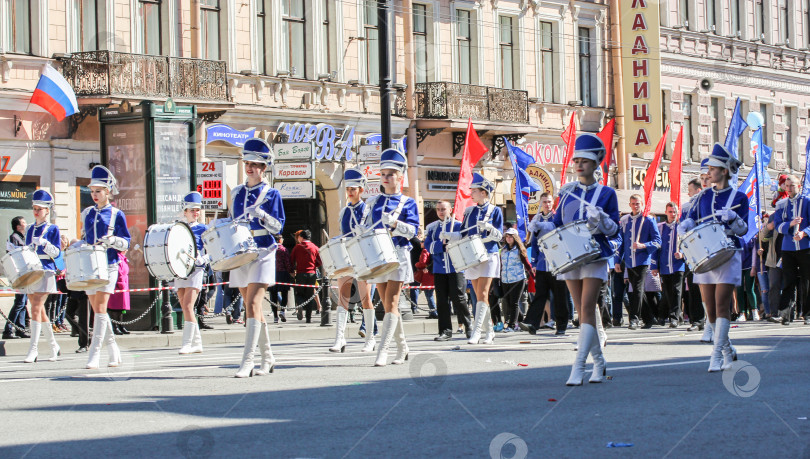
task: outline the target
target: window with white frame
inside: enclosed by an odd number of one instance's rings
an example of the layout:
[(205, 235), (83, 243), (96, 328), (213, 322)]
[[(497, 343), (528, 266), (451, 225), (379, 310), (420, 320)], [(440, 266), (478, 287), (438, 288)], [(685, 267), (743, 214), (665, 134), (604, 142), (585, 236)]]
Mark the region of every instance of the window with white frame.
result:
[(418, 83), (428, 82), (429, 55), (428, 40), (427, 5), (414, 3), (412, 7), (413, 38), (414, 48), (415, 80)]
[(220, 42), (220, 0), (200, 0), (201, 39), (202, 49), (202, 58), (210, 60), (219, 60), (221, 55)]
[(268, 25), (267, 4), (270, 0), (258, 0), (256, 3), (256, 51), (258, 70), (260, 74), (266, 75), (270, 69), (268, 65), (269, 58), (267, 54), (267, 29)]
[(75, 0), (73, 4), (72, 19), (75, 26), (73, 30), (73, 35), (74, 51), (78, 52), (95, 50), (99, 49), (99, 33), (98, 10), (98, 4), (97, 0)]
[(682, 147), (684, 152), (690, 155), (693, 161), (700, 161), (700, 154), (698, 150), (693, 148), (694, 144), (692, 118), (692, 94), (684, 94), (682, 106), (683, 110), (683, 127), (684, 133)]
[[(763, 139), (767, 144), (767, 139), (771, 139), (771, 124), (768, 118), (768, 106), (764, 103), (759, 103), (759, 112), (765, 121), (761, 127)], [(772, 155), (771, 162), (773, 163), (776, 155)]]
[(329, 0), (321, 0), (321, 13), (322, 11), (320, 38), (322, 43), (321, 66), (321, 70), (326, 73), (330, 73), (333, 68), (332, 43), (332, 39), (331, 35), (332, 31), (332, 24), (331, 20), (332, 16), (333, 1)]
[(456, 47), (458, 74), (458, 82), (464, 84), (471, 84), (472, 82), (474, 56), (472, 43), (473, 37), (473, 31), (471, 14), (470, 10), (457, 9), (456, 12)]
[(731, 34), (737, 36), (741, 36), (741, 11), (743, 7), (738, 0), (729, 0), (730, 26), (730, 30)]
[(516, 89), (518, 86), (518, 79), (515, 71), (515, 67), (517, 59), (517, 51), (515, 41), (514, 18), (510, 16), (499, 16), (499, 44), (501, 63), (501, 86), (506, 89)]
[(578, 32), (578, 49), (579, 71), (580, 76), (579, 89), (580, 96), (579, 98), (584, 106), (592, 106), (592, 103), (595, 102), (592, 92), (591, 45), (591, 29), (584, 27), (579, 27)]
[(713, 144), (719, 142), (719, 121), (720, 99), (712, 97), (709, 108), (711, 136), (711, 143)]
[(553, 27), (552, 22), (540, 22), (539, 51), (539, 69), (541, 76), (540, 94), (538, 94), (539, 99), (546, 102), (553, 102), (554, 96), (554, 85), (555, 79), (554, 66)]
[(715, 1), (717, 0), (704, 0), (705, 10), (705, 15), (706, 29), (710, 30), (714, 30), (713, 27), (717, 28), (716, 27), (715, 6), (716, 8)]
[(685, 25), (688, 23), (689, 13), (689, 0), (678, 0), (678, 25)]
[(19, 54), (31, 54), (31, 6), (28, 0), (4, 0), (5, 5), (6, 15), (4, 22), (4, 39), (8, 52)]
[(785, 112), (783, 118), (783, 123), (785, 127), (784, 136), (786, 158), (790, 168), (797, 170), (799, 169), (798, 156), (793, 157), (796, 152), (794, 145), (794, 139), (792, 127), (793, 115), (794, 111), (792, 107), (785, 107)]
[(141, 31), (142, 49), (145, 54), (156, 55), (160, 55), (162, 50), (161, 35), (161, 0), (138, 0), (139, 4), (139, 13), (141, 25)]
[(778, 5), (778, 42), (781, 44), (787, 44), (789, 40), (789, 25), (788, 4), (788, 0), (778, 0), (777, 7)]
[(366, 56), (365, 55), (366, 69), (366, 83), (375, 83), (379, 82), (379, 62), (377, 4), (377, 0), (365, 0), (364, 5), (364, 32)]
[(281, 60), (282, 69), (289, 71), (291, 76), (296, 77), (304, 77), (307, 75), (306, 62), (306, 54), (305, 11), (304, 0), (282, 0), (282, 27)]
[(764, 0), (754, 0), (754, 22), (755, 38), (760, 38), (765, 32), (765, 19)]

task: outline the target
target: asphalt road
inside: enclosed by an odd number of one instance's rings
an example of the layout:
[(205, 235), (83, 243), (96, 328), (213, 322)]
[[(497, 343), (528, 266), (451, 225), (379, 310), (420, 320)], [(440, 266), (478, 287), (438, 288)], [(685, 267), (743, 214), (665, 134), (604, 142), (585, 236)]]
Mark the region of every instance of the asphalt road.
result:
[[(411, 357), (405, 365), (373, 368), (374, 356), (359, 353), (361, 341), (353, 337), (345, 354), (329, 354), (327, 340), (274, 345), (278, 362), (274, 375), (239, 380), (233, 378), (241, 353), (240, 345), (209, 345), (203, 355), (178, 356), (175, 350), (125, 350), (122, 369), (83, 370), (86, 356), (67, 352), (60, 361), (24, 365), (19, 356), (0, 357), (0, 458), (39, 457), (321, 457), (713, 457), (741, 454), (751, 457), (810, 458), (810, 327), (748, 322), (730, 331), (741, 358), (731, 371), (707, 374), (709, 346), (698, 342), (699, 334), (658, 328), (642, 331), (610, 328), (607, 353), (609, 381), (572, 388), (564, 386), (573, 360), (576, 329), (561, 339), (547, 334), (499, 334), (494, 345), (469, 346), (460, 338), (448, 343), (435, 343), (429, 335), (410, 336)], [(608, 449), (609, 442), (633, 445)]]

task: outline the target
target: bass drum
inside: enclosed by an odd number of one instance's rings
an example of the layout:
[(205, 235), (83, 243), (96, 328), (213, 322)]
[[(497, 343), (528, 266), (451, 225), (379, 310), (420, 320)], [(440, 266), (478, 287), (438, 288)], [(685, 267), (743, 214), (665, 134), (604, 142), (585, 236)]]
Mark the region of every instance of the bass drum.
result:
[(42, 279), (45, 273), (41, 262), (38, 255), (33, 247), (29, 246), (22, 246), (9, 251), (2, 259), (1, 263), (5, 274), (13, 288), (24, 288), (34, 284)]
[(197, 249), (194, 235), (189, 226), (184, 221), (165, 224), (155, 224), (148, 227), (144, 240), (144, 258), (146, 266), (151, 275), (160, 281), (170, 281), (178, 278), (185, 279), (194, 271), (197, 254)]

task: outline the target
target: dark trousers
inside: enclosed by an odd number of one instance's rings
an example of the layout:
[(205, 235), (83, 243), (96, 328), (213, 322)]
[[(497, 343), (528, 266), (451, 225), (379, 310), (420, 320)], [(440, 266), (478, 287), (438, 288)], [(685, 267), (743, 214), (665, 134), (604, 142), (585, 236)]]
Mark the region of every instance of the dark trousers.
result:
[[(278, 283), (292, 283), (290, 274), (286, 271), (276, 271), (276, 284), (268, 288), (270, 295), (270, 299), (273, 303), (277, 303), (281, 308), (281, 313), (284, 314), (284, 310), (287, 305), (287, 298), (290, 286), (284, 285), (278, 285)], [(271, 306), (274, 316), (277, 317), (279, 307), (274, 304)]]
[(810, 249), (795, 251), (782, 251), (782, 257), (783, 291), (780, 302), (780, 311), (784, 311), (789, 310), (792, 297), (792, 292), (798, 291), (797, 310), (802, 310), (802, 316), (810, 314), (810, 305), (807, 304), (807, 283), (810, 276)]
[(677, 322), (681, 316), (681, 308), (684, 272), (677, 272), (670, 274), (661, 274), (662, 293), (668, 307), (668, 315), (670, 320)]
[(619, 321), (623, 318), (623, 306), (624, 302), (625, 288), (623, 272), (616, 272), (615, 270), (611, 270), (612, 291), (613, 295), (612, 302), (612, 319)]
[[(26, 311), (27, 295), (21, 294), (15, 295), (13, 305), (9, 313), (8, 318), (9, 320), (6, 325), (4, 331), (5, 334), (15, 334), (15, 328), (11, 325), (13, 324), (22, 329), (25, 329), (26, 317)], [(17, 330), (16, 333), (21, 335), (21, 331)]]
[(78, 333), (78, 341), (79, 347), (87, 347), (89, 343), (89, 326), (93, 314), (89, 304), (87, 296), (84, 292), (75, 292), (71, 291), (68, 297), (66, 312), (66, 318), (76, 333)]
[[(645, 280), (649, 268), (646, 264), (632, 268), (627, 268), (629, 282), (632, 290), (629, 295), (628, 310), (628, 319), (631, 321), (638, 321), (642, 306), (643, 301)], [(650, 311), (650, 316), (652, 316), (652, 311)]]
[(703, 307), (702, 298), (699, 287), (699, 285), (693, 283), (693, 273), (688, 269), (685, 274), (685, 279), (688, 290), (688, 307), (690, 323), (698, 323), (705, 320), (705, 311)]
[(540, 327), (540, 323), (542, 319), (546, 302), (552, 300), (552, 314), (555, 318), (559, 316), (567, 319), (563, 322), (567, 323), (568, 313), (567, 305), (565, 304), (566, 292), (564, 281), (557, 281), (555, 277), (550, 272), (544, 271), (536, 271), (535, 278), (535, 293), (526, 315), (526, 323), (532, 325), (535, 329)]
[[(313, 297), (315, 289), (307, 287), (295, 287), (294, 290), (295, 294), (296, 304), (300, 305), (304, 303), (308, 300)], [(296, 273), (296, 284), (315, 285), (316, 283), (316, 273)], [(312, 312), (316, 309), (317, 305), (314, 299), (305, 306), (306, 318), (308, 323), (311, 319)]]
[(438, 328), (439, 333), (447, 331), (452, 332), (453, 326), (451, 312), (451, 303), (460, 324), (464, 325), (465, 329), (469, 329), (470, 325), (470, 314), (465, 293), (466, 282), (462, 273), (458, 273), (442, 274), (434, 273), (434, 281), (436, 297), (436, 307), (438, 315)]
[(526, 279), (521, 280), (513, 283), (502, 283), (503, 295), (503, 299), (502, 303), (504, 312), (504, 321), (513, 329), (518, 318), (518, 305), (521, 301), (526, 288)]

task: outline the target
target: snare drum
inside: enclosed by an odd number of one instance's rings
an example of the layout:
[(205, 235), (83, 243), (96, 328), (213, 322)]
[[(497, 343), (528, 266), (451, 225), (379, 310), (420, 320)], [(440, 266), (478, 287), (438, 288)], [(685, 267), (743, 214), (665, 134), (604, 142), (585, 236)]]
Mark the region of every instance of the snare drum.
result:
[(563, 274), (600, 257), (600, 249), (598, 244), (593, 238), (584, 221), (575, 221), (560, 227), (545, 235), (538, 240), (538, 246), (545, 256), (549, 271), (554, 275)]
[(44, 269), (38, 255), (33, 247), (29, 246), (21, 246), (9, 251), (1, 260), (3, 270), (13, 288), (20, 289), (32, 285), (41, 280), (45, 273)]
[(346, 245), (348, 238), (343, 237), (339, 237), (330, 240), (323, 246), (319, 248), (319, 253), (326, 277), (333, 279), (351, 275), (354, 270)]
[(724, 225), (715, 221), (710, 221), (699, 225), (685, 234), (680, 238), (679, 249), (692, 272), (699, 274), (707, 272), (727, 262), (734, 254), (737, 249), (733, 242), (725, 233)]
[(204, 232), (202, 238), (207, 253), (211, 258), (211, 268), (216, 271), (230, 271), (250, 263), (258, 257), (259, 253), (247, 222), (235, 221), (224, 219)]
[(347, 250), (358, 280), (364, 281), (370, 279), (384, 276), (398, 269), (400, 262), (390, 234), (384, 229), (376, 229), (351, 238), (346, 243)]
[(149, 273), (158, 280), (169, 281), (179, 278), (185, 279), (194, 271), (197, 252), (194, 236), (189, 226), (184, 221), (165, 224), (154, 224), (148, 228), (144, 238), (144, 260)]
[(65, 252), (65, 262), (66, 266), (65, 277), (68, 290), (81, 291), (93, 290), (106, 285), (110, 282), (107, 254), (107, 249), (99, 245), (80, 244), (68, 248)]
[(474, 235), (466, 236), (459, 240), (447, 244), (447, 251), (453, 266), (457, 272), (461, 272), (473, 267), (481, 264), (487, 261), (489, 255), (480, 236), (481, 235)]

